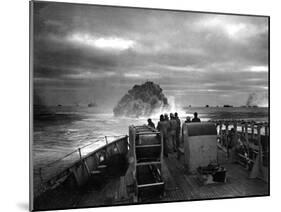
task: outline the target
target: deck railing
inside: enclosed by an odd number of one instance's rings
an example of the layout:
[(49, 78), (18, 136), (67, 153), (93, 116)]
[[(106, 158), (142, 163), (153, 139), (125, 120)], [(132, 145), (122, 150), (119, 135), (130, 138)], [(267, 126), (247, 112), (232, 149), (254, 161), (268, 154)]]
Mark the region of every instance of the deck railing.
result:
[(37, 194), (43, 193), (41, 192), (46, 189), (46, 184), (47, 184), (56, 176), (79, 161), (81, 161), (86, 158), (90, 155), (98, 151), (112, 143), (118, 142), (121, 139), (127, 138), (127, 135), (121, 135), (119, 136), (106, 136), (97, 138), (96, 140), (88, 144), (78, 148), (71, 152), (43, 166), (34, 169), (34, 193)]
[(268, 167), (269, 149), (269, 122), (259, 122), (240, 120), (213, 120), (209, 122), (215, 123), (217, 127), (218, 137), (218, 146), (227, 152), (234, 151), (234, 160), (244, 165), (251, 170), (255, 162), (258, 155), (260, 156), (261, 164), (266, 167)]

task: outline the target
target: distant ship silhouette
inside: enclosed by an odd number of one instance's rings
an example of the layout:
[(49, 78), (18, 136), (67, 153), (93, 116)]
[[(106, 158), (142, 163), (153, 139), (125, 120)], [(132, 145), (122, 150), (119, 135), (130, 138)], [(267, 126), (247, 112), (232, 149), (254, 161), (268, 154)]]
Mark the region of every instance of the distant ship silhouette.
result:
[(96, 107), (98, 105), (94, 102), (92, 102), (88, 104), (88, 107)]

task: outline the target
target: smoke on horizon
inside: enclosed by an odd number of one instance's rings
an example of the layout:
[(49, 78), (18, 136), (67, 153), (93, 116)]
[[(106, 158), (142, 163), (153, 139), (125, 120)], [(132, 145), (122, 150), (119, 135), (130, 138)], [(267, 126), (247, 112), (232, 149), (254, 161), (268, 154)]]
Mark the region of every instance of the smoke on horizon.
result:
[(249, 96), (247, 100), (246, 105), (250, 107), (253, 106), (267, 107), (268, 105), (268, 94), (266, 93), (259, 93), (259, 94), (255, 92), (250, 94), (249, 95)]

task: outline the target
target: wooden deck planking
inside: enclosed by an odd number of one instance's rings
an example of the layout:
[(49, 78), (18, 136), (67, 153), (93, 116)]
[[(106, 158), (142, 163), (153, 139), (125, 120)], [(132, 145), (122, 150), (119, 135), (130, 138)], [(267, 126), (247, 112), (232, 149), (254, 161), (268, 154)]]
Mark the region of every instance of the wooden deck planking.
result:
[[(183, 165), (177, 158), (175, 154), (170, 154), (168, 158), (165, 158), (165, 162), (162, 170), (164, 175), (163, 177), (165, 182), (165, 193), (162, 199), (158, 198), (141, 201), (144, 203), (152, 202), (189, 200), (210, 199), (225, 198), (234, 197), (251, 196), (268, 195), (268, 184), (261, 180), (257, 179), (248, 179), (248, 171), (238, 164), (229, 163), (226, 159), (224, 152), (219, 151), (218, 158), (218, 162), (227, 169), (227, 183), (219, 183), (208, 185), (202, 185), (196, 175), (191, 175), (187, 174)], [(129, 204), (134, 202), (129, 198), (125, 198), (121, 195), (124, 190), (120, 185), (120, 177), (112, 179), (99, 191), (90, 187), (88, 191), (82, 195), (77, 206), (95, 206), (108, 205)]]
[(248, 179), (249, 172), (238, 164), (229, 163), (226, 159), (226, 157), (222, 151), (219, 151), (218, 162), (227, 169), (227, 183), (220, 183), (209, 185), (201, 185), (196, 175), (188, 175), (184, 170), (184, 166), (180, 164), (175, 155), (169, 155), (169, 158), (164, 159), (168, 169), (167, 175), (168, 181), (174, 181), (174, 183), (179, 188), (172, 191), (166, 191), (166, 195), (163, 199), (163, 201), (185, 200), (202, 199), (214, 199), (228, 197), (256, 196), (263, 195), (268, 195), (268, 184), (258, 179)]
[(116, 178), (111, 178), (109, 182), (100, 190), (93, 188), (90, 186), (87, 192), (81, 194), (81, 198), (78, 204), (78, 206), (92, 206), (111, 205), (126, 204), (131, 202), (131, 200), (129, 199), (124, 199), (121, 195), (123, 191), (121, 190), (124, 189), (120, 187), (120, 177), (114, 177)]
[[(172, 168), (169, 166), (173, 165), (170, 163), (172, 162), (171, 159), (165, 159), (165, 163), (164, 167), (167, 167), (167, 172), (164, 172), (164, 175), (167, 180), (166, 182), (172, 182), (170, 183), (174, 185), (172, 192), (167, 191), (163, 201), (166, 201), (167, 199), (176, 200), (184, 200), (184, 198), (186, 198), (190, 191), (180, 185), (184, 184), (184, 180), (181, 176), (184, 174), (183, 171), (183, 167), (179, 167), (179, 165), (178, 164), (172, 164), (177, 166)], [(168, 156), (171, 157), (171, 156), (172, 155)]]

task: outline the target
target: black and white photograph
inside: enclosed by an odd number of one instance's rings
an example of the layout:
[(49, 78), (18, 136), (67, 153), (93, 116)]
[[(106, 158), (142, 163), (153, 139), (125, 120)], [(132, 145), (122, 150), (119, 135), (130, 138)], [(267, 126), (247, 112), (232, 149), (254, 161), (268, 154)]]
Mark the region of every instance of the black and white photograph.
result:
[(270, 121), (269, 80), (270, 76), (269, 53), (270, 17), (263, 14), (244, 14), (133, 7), (41, 1), (30, 1), (30, 179), (30, 206), (33, 211), (51, 210), (190, 201), (269, 196), (270, 172)]

